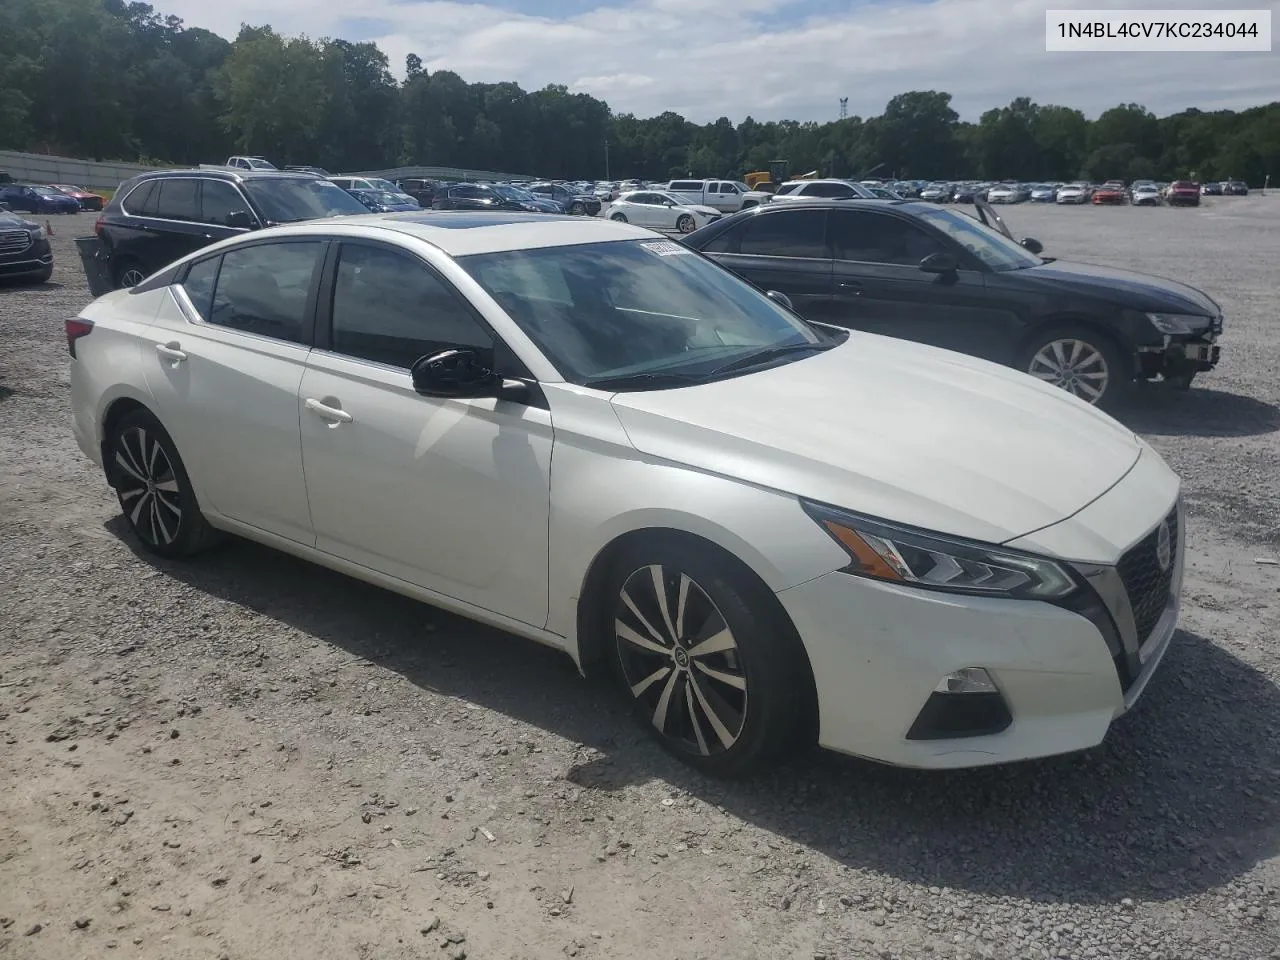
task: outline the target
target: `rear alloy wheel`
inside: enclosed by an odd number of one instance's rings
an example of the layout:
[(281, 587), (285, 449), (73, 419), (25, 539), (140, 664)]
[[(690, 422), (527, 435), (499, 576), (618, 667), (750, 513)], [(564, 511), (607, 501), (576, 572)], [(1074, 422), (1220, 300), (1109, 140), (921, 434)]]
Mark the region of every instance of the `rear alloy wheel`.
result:
[(612, 221), (624, 223), (628, 222), (626, 215), (622, 213), (615, 213), (610, 215), (610, 218)]
[(127, 259), (120, 262), (115, 269), (115, 281), (117, 289), (124, 289), (133, 287), (142, 282), (146, 276), (142, 269), (136, 262)]
[(676, 223), (677, 230), (683, 234), (688, 234), (693, 232), (696, 228), (696, 223), (694, 217), (688, 214), (683, 214), (678, 219)]
[(1067, 391), (1085, 402), (1101, 407), (1111, 406), (1120, 398), (1126, 378), (1123, 363), (1118, 353), (1107, 339), (1083, 328), (1064, 328), (1039, 337), (1025, 353), (1020, 367), (1030, 375)]
[(609, 586), (615, 665), (638, 718), (670, 752), (705, 772), (725, 776), (741, 776), (759, 771), (798, 743), (812, 688), (807, 658), (789, 622), (766, 601), (767, 588), (711, 552), (674, 544), (630, 552), (617, 567)]
[(217, 537), (199, 510), (188, 476), (171, 439), (156, 418), (144, 409), (126, 415), (116, 426), (107, 448), (107, 468), (123, 513), (132, 530), (147, 550), (165, 557), (180, 557), (197, 552)]

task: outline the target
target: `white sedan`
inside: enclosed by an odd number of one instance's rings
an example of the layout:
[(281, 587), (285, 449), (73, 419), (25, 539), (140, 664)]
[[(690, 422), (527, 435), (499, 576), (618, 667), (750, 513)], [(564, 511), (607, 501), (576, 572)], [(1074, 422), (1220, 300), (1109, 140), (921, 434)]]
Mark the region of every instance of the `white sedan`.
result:
[(657, 230), (687, 234), (722, 217), (721, 211), (709, 206), (691, 205), (671, 194), (660, 191), (633, 191), (619, 196), (608, 209), (607, 215), (612, 221), (635, 224)]
[[(644, 725), (672, 752), (712, 774), (742, 775), (801, 748), (806, 741), (895, 764), (939, 769), (1011, 761), (1093, 747), (1140, 695), (1173, 637), (1185, 551), (1178, 478), (1132, 431), (1063, 391), (998, 365), (914, 343), (803, 322), (778, 294), (763, 294), (696, 252), (633, 225), (561, 216), (426, 211), (311, 222), (256, 231), (203, 248), (132, 288), (102, 296), (67, 323), (75, 439), (103, 469), (131, 529), (146, 549), (169, 559), (191, 555), (230, 532), (564, 650), (583, 670), (610, 673)], [(831, 418), (830, 410), (875, 410), (874, 416)]]
[(1056, 199), (1056, 204), (1085, 204), (1089, 202), (1092, 196), (1092, 190), (1087, 184), (1073, 183), (1060, 187), (1057, 192)]

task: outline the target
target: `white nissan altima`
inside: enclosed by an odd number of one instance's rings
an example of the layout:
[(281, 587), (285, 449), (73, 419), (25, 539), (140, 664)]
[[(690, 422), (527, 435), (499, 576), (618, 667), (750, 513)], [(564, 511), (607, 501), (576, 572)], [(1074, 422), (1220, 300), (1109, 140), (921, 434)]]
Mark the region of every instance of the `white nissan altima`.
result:
[(834, 750), (918, 768), (972, 766), (1061, 753), (1094, 746), (1141, 693), (1169, 644), (1177, 616), (1184, 544), (1178, 480), (1151, 448), (1114, 420), (1058, 389), (1000, 366), (910, 342), (811, 324), (701, 255), (632, 225), (562, 216), (418, 212), (314, 222), (257, 231), (204, 248), (130, 289), (104, 295), (67, 324), (76, 440), (102, 467), (135, 534), (148, 549), (169, 558), (193, 554), (226, 531), (566, 650), (583, 670), (610, 669), (641, 719), (671, 751), (714, 774), (747, 774), (812, 739)]

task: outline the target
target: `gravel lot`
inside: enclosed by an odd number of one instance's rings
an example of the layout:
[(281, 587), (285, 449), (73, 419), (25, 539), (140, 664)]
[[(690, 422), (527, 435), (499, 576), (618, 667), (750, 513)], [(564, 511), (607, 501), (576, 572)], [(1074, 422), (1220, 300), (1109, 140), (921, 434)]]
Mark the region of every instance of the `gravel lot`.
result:
[(1280, 567), (1254, 562), (1280, 556), (1280, 328), (1276, 318), (1280, 196), (1209, 199), (1200, 210), (1013, 207), (1003, 212), (1014, 230), (1043, 240), (1047, 253), (1182, 277), (1220, 299), (1228, 315), (1222, 366), (1185, 394), (1149, 387), (1121, 417), (1156, 445), (1185, 479), (1191, 520), (1183, 628), (1142, 702), (1094, 752), (970, 773), (924, 774), (818, 754), (747, 785), (705, 780), (659, 752), (606, 691), (580, 680), (563, 656), (241, 541), (187, 564), (157, 563), (134, 550), (108, 489), (70, 439), (64, 322), (89, 300), (71, 239), (90, 232), (93, 215), (54, 219), (57, 266), (50, 285), (0, 288), (0, 809), (0, 956), (54, 960), (119, 956), (146, 958), (676, 958), (1266, 958), (1280, 954)]

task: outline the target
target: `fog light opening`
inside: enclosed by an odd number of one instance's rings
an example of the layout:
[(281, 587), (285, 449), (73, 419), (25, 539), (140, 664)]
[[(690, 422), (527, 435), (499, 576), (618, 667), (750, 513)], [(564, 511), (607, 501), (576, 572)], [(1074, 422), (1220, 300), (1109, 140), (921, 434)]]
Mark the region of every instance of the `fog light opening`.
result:
[(990, 675), (985, 669), (978, 667), (965, 667), (942, 678), (933, 691), (942, 694), (983, 694), (998, 693), (998, 689)]
[(1009, 707), (988, 671), (977, 667), (966, 667), (949, 674), (941, 679), (919, 713), (907, 734), (907, 740), (943, 740), (993, 735), (1002, 732), (1012, 724), (1012, 717)]

